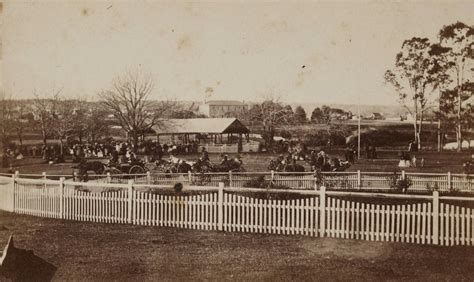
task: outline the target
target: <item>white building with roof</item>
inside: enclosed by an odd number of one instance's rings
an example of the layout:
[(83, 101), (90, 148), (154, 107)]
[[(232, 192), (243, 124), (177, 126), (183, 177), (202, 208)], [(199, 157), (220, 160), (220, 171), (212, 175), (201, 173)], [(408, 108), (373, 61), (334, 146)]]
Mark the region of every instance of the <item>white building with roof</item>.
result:
[(211, 118), (235, 117), (244, 112), (248, 109), (248, 105), (244, 102), (233, 100), (212, 100), (204, 103), (199, 106), (199, 112), (202, 113)]

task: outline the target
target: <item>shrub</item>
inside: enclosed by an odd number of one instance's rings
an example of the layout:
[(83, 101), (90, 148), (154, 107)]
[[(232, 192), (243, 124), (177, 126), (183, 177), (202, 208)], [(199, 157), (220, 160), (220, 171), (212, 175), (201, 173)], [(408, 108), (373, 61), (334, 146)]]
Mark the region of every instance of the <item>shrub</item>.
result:
[(274, 181), (265, 180), (265, 177), (262, 175), (248, 181), (243, 184), (243, 187), (250, 188), (264, 188), (283, 189), (290, 189), (290, 187), (284, 185), (280, 185), (273, 182)]
[(407, 177), (400, 179), (398, 174), (396, 173), (398, 172), (394, 172), (392, 176), (387, 177), (387, 180), (388, 178), (390, 188), (395, 190), (399, 192), (406, 193), (409, 187), (411, 187), (412, 183), (411, 179), (408, 177)]
[(288, 130), (281, 130), (280, 132), (280, 136), (288, 140), (291, 139), (292, 135)]
[(175, 184), (173, 188), (175, 189), (173, 190), (177, 193), (180, 193), (181, 192), (183, 188), (183, 184), (180, 182), (179, 182)]

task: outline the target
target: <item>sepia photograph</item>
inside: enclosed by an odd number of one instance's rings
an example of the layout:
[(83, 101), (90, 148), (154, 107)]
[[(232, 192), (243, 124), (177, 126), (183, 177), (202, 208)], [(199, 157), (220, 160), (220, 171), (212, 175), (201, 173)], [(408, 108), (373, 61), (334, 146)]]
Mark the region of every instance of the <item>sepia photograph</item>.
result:
[(0, 0), (0, 281), (464, 281), (474, 280), (474, 0), (305, 0)]

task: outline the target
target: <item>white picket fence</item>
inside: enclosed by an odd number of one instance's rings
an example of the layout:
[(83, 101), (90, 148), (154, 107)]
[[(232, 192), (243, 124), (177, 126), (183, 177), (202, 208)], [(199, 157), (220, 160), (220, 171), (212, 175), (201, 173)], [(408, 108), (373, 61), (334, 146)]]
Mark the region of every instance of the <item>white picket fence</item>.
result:
[[(220, 182), (224, 182), (227, 187), (243, 187), (248, 185), (249, 181), (256, 180), (259, 176), (263, 176), (268, 183), (279, 186), (284, 186), (294, 189), (306, 189), (313, 190), (316, 184), (316, 179), (314, 173), (310, 172), (298, 173), (271, 172), (240, 172), (218, 173), (153, 173), (149, 172), (135, 175), (121, 174), (89, 175), (89, 181), (103, 183), (127, 183), (128, 179), (133, 179), (136, 183), (165, 185), (169, 185), (178, 182), (185, 183), (191, 185), (216, 187)], [(365, 172), (358, 171), (354, 172), (322, 172), (322, 184), (329, 190), (350, 190), (380, 192), (391, 191), (389, 177), (393, 176), (393, 173), (379, 172)], [(437, 190), (441, 193), (445, 193), (455, 191), (459, 192), (474, 193), (474, 175), (443, 173), (408, 173), (402, 171), (397, 173), (398, 179), (408, 178), (412, 181), (412, 185), (407, 192), (424, 192)], [(23, 178), (32, 178), (53, 179), (57, 180), (61, 177), (65, 177), (72, 180), (77, 177), (58, 175), (47, 175), (44, 172), (42, 175), (32, 174), (18, 174)]]
[[(129, 179), (133, 179), (138, 183), (165, 185), (176, 183), (177, 181), (191, 185), (216, 187), (220, 182), (224, 182), (228, 187), (242, 187), (247, 185), (249, 181), (256, 180), (259, 176), (263, 176), (266, 181), (275, 185), (288, 187), (294, 189), (314, 189), (316, 183), (316, 179), (314, 173), (284, 173), (270, 171), (272, 172), (250, 172), (208, 173), (150, 173), (134, 175), (102, 175), (90, 176), (90, 181), (110, 183), (126, 183)], [(322, 172), (322, 185), (326, 186), (327, 190), (349, 190), (382, 192), (391, 190), (389, 177), (393, 176), (393, 173), (379, 172)], [(445, 173), (406, 173), (403, 171), (397, 174), (398, 179), (408, 178), (412, 181), (412, 185), (407, 192), (424, 192), (437, 190), (443, 193), (455, 191), (470, 193), (474, 192), (474, 176), (469, 175)]]
[[(64, 180), (25, 179), (12, 177), (8, 178), (0, 178), (0, 182), (5, 184), (0, 187), (0, 209), (36, 216), (81, 221), (159, 226), (234, 232), (244, 232), (315, 236), (376, 241), (401, 242), (442, 245), (474, 245), (474, 197), (454, 197), (440, 196), (436, 190), (432, 195), (406, 195), (356, 192), (326, 191), (325, 186), (318, 190), (288, 190), (224, 187), (223, 182), (217, 187), (190, 186), (185, 188), (185, 193), (175, 193), (171, 186), (138, 184), (131, 180), (126, 184), (88, 183), (75, 182)], [(261, 196), (269, 193), (277, 199), (270, 199)], [(277, 197), (280, 193), (285, 193), (286, 198), (282, 199)]]

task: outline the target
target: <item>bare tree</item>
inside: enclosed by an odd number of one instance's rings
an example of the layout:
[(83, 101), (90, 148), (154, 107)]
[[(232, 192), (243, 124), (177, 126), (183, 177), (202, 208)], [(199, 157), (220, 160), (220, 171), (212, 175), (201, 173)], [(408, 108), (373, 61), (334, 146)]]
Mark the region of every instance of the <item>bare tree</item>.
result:
[(20, 145), (23, 145), (23, 138), (25, 130), (26, 130), (30, 127), (33, 120), (33, 118), (28, 115), (30, 109), (26, 104), (24, 101), (15, 101), (14, 105), (14, 109), (15, 118), (14, 118), (12, 126), (18, 138)]
[(78, 101), (76, 100), (64, 99), (57, 96), (56, 99), (52, 100), (52, 107), (51, 124), (53, 125), (50, 129), (54, 137), (56, 137), (60, 142), (60, 155), (63, 156), (64, 154), (64, 141), (70, 137), (74, 135), (74, 128), (73, 126), (77, 118), (76, 112), (78, 107)]
[(103, 108), (95, 104), (91, 106), (91, 107), (86, 116), (86, 122), (85, 131), (87, 138), (89, 142), (94, 143), (102, 137), (107, 136), (109, 132), (109, 126), (106, 120), (107, 112)]
[(163, 126), (166, 119), (170, 112), (172, 112), (175, 105), (173, 102), (168, 101), (154, 102), (149, 99), (153, 89), (153, 83), (151, 78), (144, 77), (137, 72), (133, 73), (129, 72), (126, 75), (116, 78), (113, 82), (111, 89), (104, 91), (100, 94), (103, 99), (104, 109), (114, 115), (117, 122), (127, 133), (133, 145), (135, 151), (137, 150), (140, 137), (144, 135), (146, 131), (150, 130), (153, 126)]
[(47, 143), (47, 138), (51, 136), (52, 132), (52, 128), (54, 127), (52, 115), (53, 111), (54, 113), (55, 100), (57, 100), (61, 90), (59, 90), (55, 92), (54, 91), (52, 96), (46, 95), (40, 95), (35, 92), (34, 94), (35, 98), (33, 100), (32, 107), (32, 111), (36, 121), (37, 122), (42, 135), (43, 143), (46, 147)]
[(292, 121), (294, 115), (293, 111), (289, 111), (288, 107), (283, 106), (278, 100), (273, 98), (270, 98), (265, 101), (259, 104), (254, 105), (248, 112), (250, 119), (263, 127), (263, 137), (265, 141), (267, 148), (268, 149), (272, 147), (276, 126), (282, 126), (288, 124)]
[(10, 136), (13, 125), (13, 116), (12, 109), (13, 101), (3, 93), (0, 93), (0, 132), (1, 144), (3, 148), (3, 154), (7, 150), (8, 144), (10, 140)]

